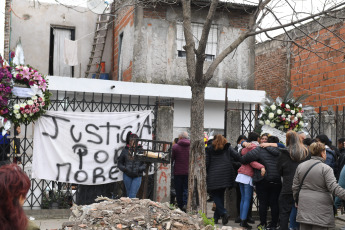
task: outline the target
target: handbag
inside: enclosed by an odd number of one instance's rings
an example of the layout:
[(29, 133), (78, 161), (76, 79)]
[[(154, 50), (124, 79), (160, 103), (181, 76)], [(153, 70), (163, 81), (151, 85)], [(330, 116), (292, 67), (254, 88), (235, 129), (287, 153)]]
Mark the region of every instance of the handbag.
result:
[(316, 165), (322, 162), (317, 162), (313, 164), (307, 171), (303, 177), (301, 183), (300, 183), (298, 191), (296, 195), (295, 203), (298, 204), (299, 196), (300, 191), (303, 184), (304, 180), (311, 169)]

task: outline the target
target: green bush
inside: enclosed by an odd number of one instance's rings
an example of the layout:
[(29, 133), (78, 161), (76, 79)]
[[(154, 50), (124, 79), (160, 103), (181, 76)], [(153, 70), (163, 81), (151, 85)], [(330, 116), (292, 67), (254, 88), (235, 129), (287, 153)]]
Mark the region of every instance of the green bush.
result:
[(214, 218), (207, 218), (206, 214), (201, 211), (199, 211), (199, 213), (203, 221), (203, 223), (205, 226), (210, 225), (214, 228), (215, 226)]

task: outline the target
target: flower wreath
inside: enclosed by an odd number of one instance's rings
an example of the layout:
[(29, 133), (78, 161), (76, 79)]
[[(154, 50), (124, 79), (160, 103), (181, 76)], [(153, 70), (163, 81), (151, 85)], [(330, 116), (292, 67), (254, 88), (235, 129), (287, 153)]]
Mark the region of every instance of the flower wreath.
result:
[[(284, 132), (291, 130), (298, 132), (299, 131), (306, 127), (305, 118), (306, 118), (305, 109), (302, 105), (301, 102), (309, 96), (307, 95), (303, 95), (294, 100), (293, 95), (292, 97), (293, 91), (291, 91), (282, 99), (279, 97), (274, 101), (268, 97), (261, 107), (262, 113), (259, 122), (260, 125), (268, 125)], [(313, 107), (306, 107), (307, 110), (311, 110)]]
[[(46, 78), (35, 69), (30, 66), (18, 66), (14, 67), (10, 65), (2, 65), (3, 61), (0, 59), (0, 119), (5, 131), (11, 127), (11, 122), (15, 125), (28, 124), (36, 120), (45, 113), (50, 103), (50, 94), (48, 91), (48, 83)], [(25, 91), (24, 96), (17, 93)]]

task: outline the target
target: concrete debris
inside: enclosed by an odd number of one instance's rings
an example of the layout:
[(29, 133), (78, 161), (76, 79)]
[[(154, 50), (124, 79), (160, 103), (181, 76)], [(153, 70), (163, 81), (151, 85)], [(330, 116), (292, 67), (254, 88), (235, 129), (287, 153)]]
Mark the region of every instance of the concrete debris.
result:
[(179, 229), (184, 230), (194, 230), (192, 229), (208, 230), (215, 229), (211, 226), (204, 226), (202, 220), (199, 216), (187, 214), (179, 209), (172, 209), (168, 203), (160, 203), (145, 199), (140, 200), (136, 198), (132, 199), (123, 197), (117, 200), (112, 200), (108, 198), (102, 197), (97, 199), (101, 203), (94, 203), (90, 205), (75, 205), (71, 208), (72, 212), (68, 222), (63, 223), (62, 229), (69, 229), (73, 230), (77, 229), (108, 230), (128, 229), (139, 230), (147, 229), (156, 230), (175, 230)]

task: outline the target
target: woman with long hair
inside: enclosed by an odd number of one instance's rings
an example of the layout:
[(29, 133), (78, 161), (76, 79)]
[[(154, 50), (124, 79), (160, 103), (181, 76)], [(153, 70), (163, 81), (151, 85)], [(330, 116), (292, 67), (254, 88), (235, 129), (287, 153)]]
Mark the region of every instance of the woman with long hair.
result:
[(289, 230), (288, 224), (290, 215), (294, 202), (292, 191), (292, 185), (293, 179), (297, 166), (302, 162), (310, 158), (307, 148), (303, 144), (299, 136), (296, 132), (292, 131), (288, 131), (286, 135), (286, 148), (281, 149), (281, 153), (278, 159), (277, 167), (280, 175), (283, 179), (282, 188), (279, 199), (279, 206), (280, 228), (282, 230)]
[(136, 196), (141, 184), (142, 178), (143, 173), (146, 168), (146, 164), (144, 162), (140, 161), (135, 158), (130, 151), (130, 149), (134, 147), (134, 143), (136, 138), (138, 138), (139, 137), (135, 134), (129, 131), (127, 134), (126, 141), (126, 145), (118, 159), (118, 165), (119, 169), (123, 172), (123, 179), (128, 197), (131, 198), (136, 198)]
[[(261, 175), (264, 176), (266, 169), (265, 171), (265, 166), (255, 161), (248, 164), (242, 164), (238, 170), (238, 174), (235, 181), (239, 183), (241, 193), (240, 216), (241, 221), (240, 226), (251, 230), (252, 226), (248, 224), (248, 220), (247, 220), (250, 203), (252, 198), (253, 190), (253, 182), (252, 178), (254, 174), (254, 168), (261, 171)], [(242, 149), (241, 154), (242, 156), (247, 154), (250, 151), (259, 146), (260, 135), (254, 132), (250, 132), (248, 136), (248, 141), (250, 145)]]
[(27, 193), (30, 187), (30, 180), (26, 174), (22, 170), (22, 169), (15, 164), (8, 165), (0, 166), (0, 229), (9, 230), (25, 230), (40, 229), (28, 220), (22, 207), (25, 201)]
[(311, 144), (309, 149), (311, 153), (311, 159), (300, 164), (297, 168), (294, 176), (292, 189), (295, 200), (298, 201), (297, 221), (300, 223), (300, 230), (315, 229), (335, 229), (335, 223), (333, 209), (333, 200), (332, 193), (344, 200), (345, 198), (345, 189), (340, 187), (337, 183), (332, 169), (329, 165), (323, 164), (327, 157), (325, 144), (318, 142)]
[(222, 218), (222, 224), (226, 225), (228, 222), (229, 215), (227, 210), (224, 207), (224, 193), (226, 188), (232, 188), (234, 185), (235, 176), (235, 172), (232, 165), (231, 154), (237, 154), (235, 150), (232, 149), (230, 145), (225, 138), (221, 135), (215, 135), (211, 145), (206, 148), (206, 157), (207, 189), (208, 193), (212, 196), (214, 201), (216, 205), (216, 209), (214, 213), (214, 219), (217, 224), (220, 218)]

